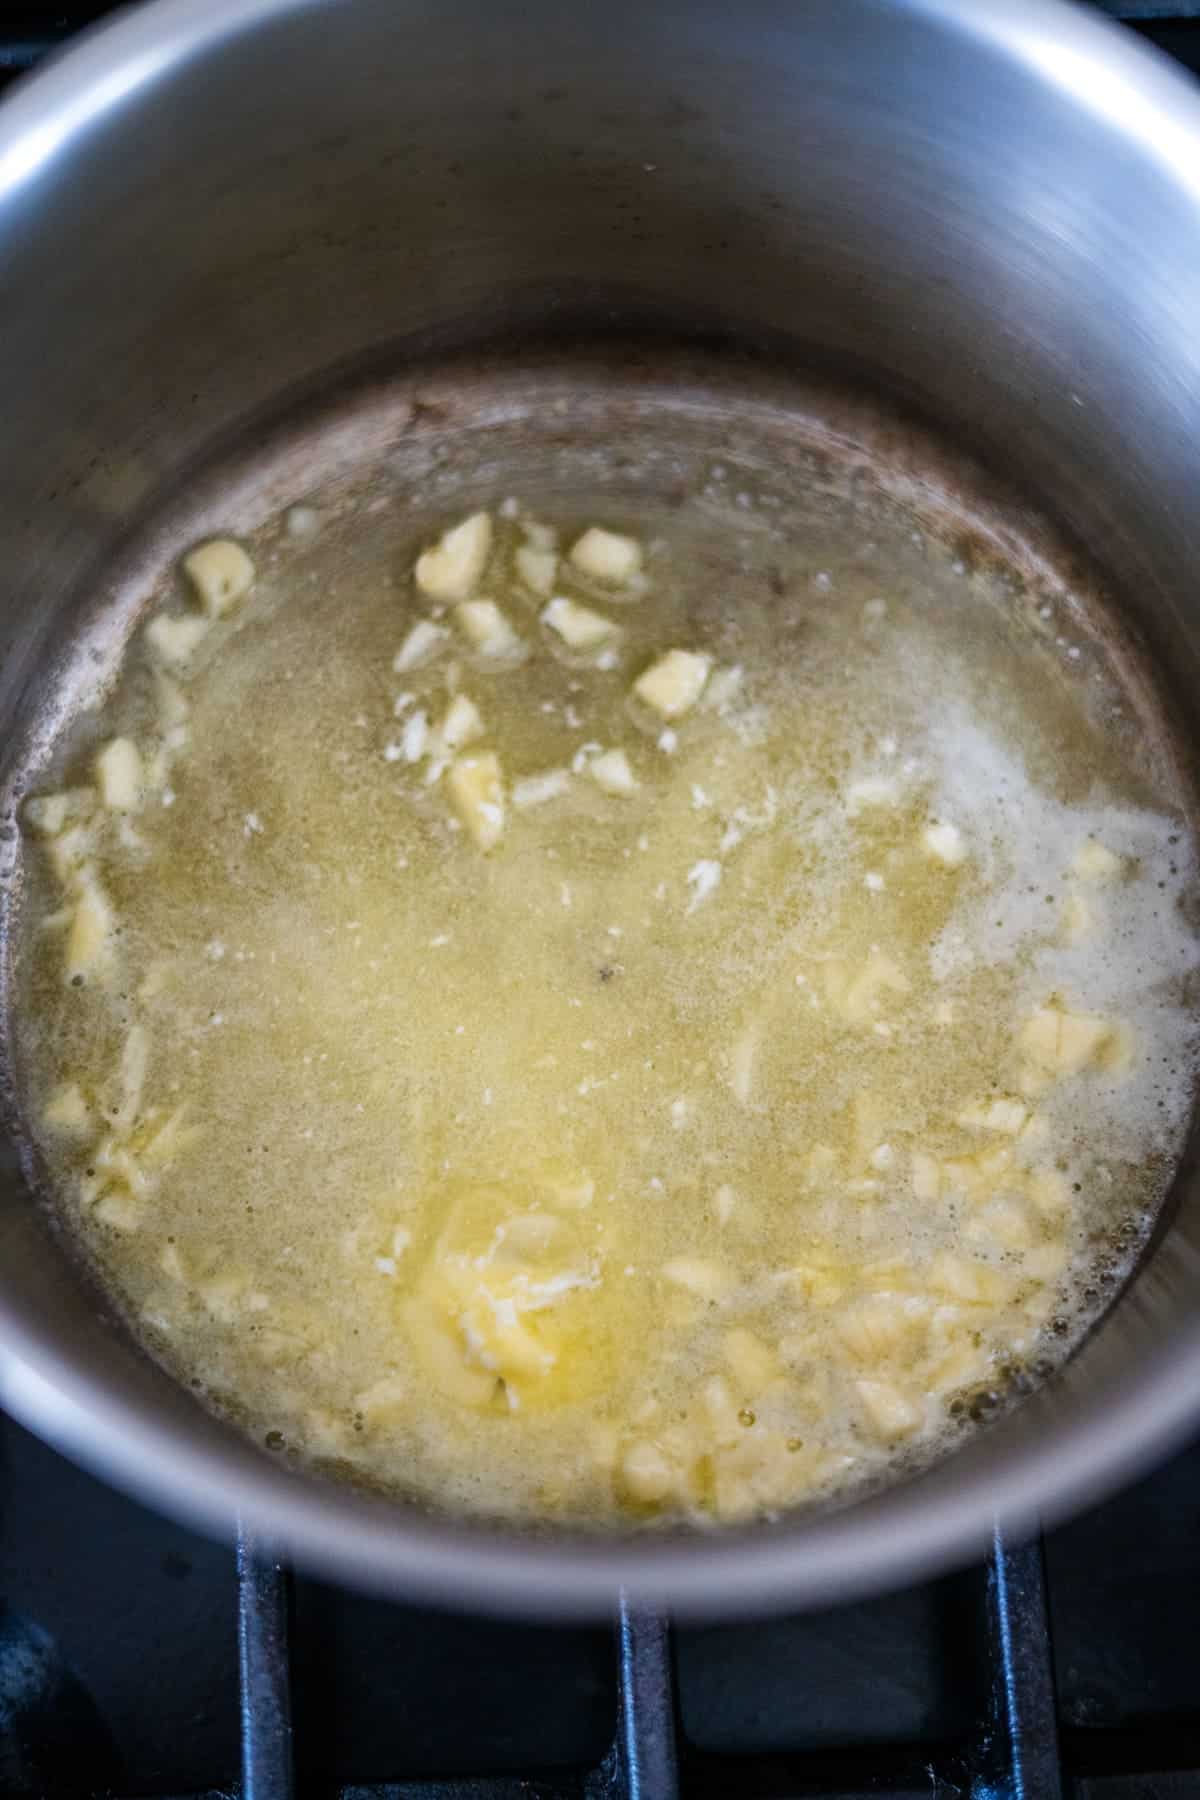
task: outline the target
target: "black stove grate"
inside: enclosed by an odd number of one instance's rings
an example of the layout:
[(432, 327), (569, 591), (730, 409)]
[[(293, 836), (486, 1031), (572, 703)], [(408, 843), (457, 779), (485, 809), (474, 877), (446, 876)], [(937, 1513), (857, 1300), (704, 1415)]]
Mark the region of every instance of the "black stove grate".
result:
[[(871, 1752), (718, 1755), (691, 1747), (679, 1730), (672, 1626), (622, 1593), (614, 1631), (617, 1703), (612, 1744), (595, 1766), (545, 1775), (484, 1777), (340, 1787), (339, 1800), (731, 1800), (867, 1800), (967, 1797), (971, 1800), (1063, 1800), (1051, 1644), (1041, 1540), (1011, 1546), (997, 1530), (985, 1570), (984, 1626), (989, 1674), (986, 1705), (968, 1741), (939, 1752), (890, 1746)], [(302, 1720), (293, 1718), (290, 1575), (263, 1547), (243, 1533), (237, 1557), (242, 1800), (295, 1800), (309, 1788), (296, 1772), (308, 1768)], [(1116, 1796), (1123, 1791), (1106, 1785), (1074, 1791)], [(1157, 1793), (1137, 1784), (1122, 1794)]]
[[(80, 1572), (108, 1560), (74, 1627), (48, 1612), (62, 1643), (24, 1617), (10, 1665), (0, 1618), (0, 1797), (79, 1800), (85, 1795), (208, 1800), (552, 1800), (1001, 1800), (1196, 1800), (1200, 1793), (1200, 1730), (1195, 1697), (1194, 1596), (1200, 1589), (1200, 1448), (1046, 1542), (994, 1543), (987, 1562), (929, 1588), (820, 1615), (735, 1626), (676, 1626), (623, 1600), (610, 1629), (587, 1634), (607, 1679), (589, 1721), (564, 1737), (558, 1718), (571, 1684), (555, 1680), (581, 1646), (576, 1627), (530, 1627), (435, 1614), (319, 1588), (243, 1536), (236, 1558), (132, 1507), (20, 1435), (9, 1445), (0, 1431), (0, 1587), (24, 1601), (31, 1543), (12, 1452), (31, 1457), (38, 1544), (65, 1534), (37, 1581), (43, 1605), (67, 1605)], [(929, 1709), (924, 1730), (897, 1721), (895, 1684), (907, 1680), (928, 1706), (929, 1657), (913, 1627), (915, 1601), (934, 1592), (943, 1673), (972, 1667), (956, 1708)], [(188, 1608), (187, 1584), (203, 1576), (201, 1598), (230, 1677), (207, 1692), (215, 1720), (194, 1712), (168, 1639), (189, 1663), (204, 1652), (205, 1634)], [(167, 1615), (123, 1623), (110, 1606), (144, 1581), (161, 1564)], [(179, 1742), (172, 1772), (134, 1755), (132, 1722)], [(480, 1722), (522, 1705), (527, 1713), (509, 1736), (480, 1734)], [(133, 1542), (153, 1547), (140, 1567), (112, 1522), (127, 1514)], [(194, 1752), (216, 1723), (229, 1748), (213, 1761)], [(837, 1694), (833, 1723), (812, 1731), (824, 1684)], [(731, 1716), (717, 1720), (740, 1679), (743, 1689)], [(112, 1661), (123, 1664), (117, 1685), (104, 1685)], [(1135, 1595), (1135, 1613), (1121, 1607), (1121, 1590)], [(743, 1731), (748, 1700), (758, 1730)]]

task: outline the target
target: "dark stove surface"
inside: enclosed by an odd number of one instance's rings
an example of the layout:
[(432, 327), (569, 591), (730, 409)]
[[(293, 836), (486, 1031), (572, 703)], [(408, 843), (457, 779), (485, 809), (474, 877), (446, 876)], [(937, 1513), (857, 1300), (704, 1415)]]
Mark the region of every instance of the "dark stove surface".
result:
[[(0, 1794), (182, 1795), (230, 1791), (237, 1783), (240, 1756), (235, 1556), (111, 1492), (8, 1422), (0, 1442)], [(958, 1784), (956, 1747), (969, 1744), (989, 1710), (989, 1671), (983, 1571), (975, 1569), (877, 1600), (781, 1621), (677, 1629), (675, 1643), (680, 1735), (698, 1776), (683, 1793), (741, 1795), (992, 1794), (1051, 1800), (1037, 1790)], [(293, 1623), (295, 1708), (302, 1794), (376, 1785), (388, 1795), (468, 1796), (452, 1777), (543, 1772), (554, 1781), (535, 1793), (581, 1794), (577, 1771), (599, 1764), (613, 1737), (617, 1668), (609, 1629), (524, 1626), (399, 1606), (297, 1578)], [(1080, 1800), (1174, 1800), (1200, 1795), (1200, 1658), (1195, 1621), (1200, 1584), (1200, 1445), (1136, 1487), (1046, 1538), (1045, 1560), (1062, 1758)], [(905, 1789), (888, 1772), (928, 1764), (942, 1775)], [(723, 1768), (744, 1772), (733, 1786), (721, 1781)]]
[[(1086, 1800), (1200, 1800), (1200, 1444), (1130, 1490), (1044, 1539), (1045, 1601), (1052, 1649), (1047, 1663), (1037, 1548), (872, 1602), (776, 1622), (676, 1629), (673, 1641), (681, 1793), (734, 1800), (972, 1795), (972, 1800), (1057, 1800), (1050, 1705), (1056, 1707), (1065, 1794)], [(235, 1549), (205, 1541), (106, 1488), (0, 1417), (0, 1795), (225, 1795), (238, 1789), (243, 1749), (238, 1660), (239, 1588)], [(619, 1708), (656, 1676), (657, 1627), (619, 1663), (612, 1630), (514, 1625), (380, 1602), (298, 1577), (292, 1589), (291, 1666), (298, 1794), (369, 1793), (383, 1800), (496, 1800), (500, 1797), (667, 1800), (666, 1777), (609, 1755)], [(0, 0), (0, 85), (112, 7), (7, 6)], [(1106, 6), (1200, 74), (1200, 1), (1114, 0)], [(281, 1619), (254, 1593), (255, 1570), (241, 1588), (242, 1625), (269, 1630)], [(265, 1765), (247, 1771), (246, 1800), (284, 1800), (286, 1789)]]

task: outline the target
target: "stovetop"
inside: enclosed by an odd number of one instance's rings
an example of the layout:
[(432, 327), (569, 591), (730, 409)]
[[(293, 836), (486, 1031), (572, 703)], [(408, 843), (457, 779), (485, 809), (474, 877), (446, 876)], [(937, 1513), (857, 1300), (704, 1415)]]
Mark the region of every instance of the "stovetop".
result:
[[(238, 1641), (239, 1584), (234, 1548), (210, 1543), (117, 1495), (8, 1422), (0, 1427), (0, 1795), (213, 1795), (236, 1790), (241, 1755)], [(1026, 1785), (1016, 1785), (1004, 1732), (1002, 1627), (1012, 1634), (1013, 1673), (1033, 1706), (1045, 1647), (1036, 1594), (1011, 1596), (1007, 1624), (995, 1616), (994, 1563), (867, 1602), (778, 1621), (679, 1627), (672, 1631), (681, 1793), (729, 1800), (967, 1795), (1056, 1800), (1048, 1773), (1031, 1785), (1027, 1764), (1054, 1746), (1047, 1724), (1024, 1718)], [(382, 1602), (296, 1576), (291, 1609), (292, 1698), (300, 1795), (358, 1791), (358, 1800), (509, 1800), (625, 1793), (667, 1800), (654, 1786), (601, 1786), (618, 1716), (618, 1683), (654, 1674), (653, 1655), (622, 1669), (613, 1629), (519, 1625)], [(1078, 1800), (1181, 1800), (1200, 1796), (1200, 1444), (1133, 1488), (1043, 1540), (1050, 1643), (1046, 1690), (1056, 1707), (1064, 1792)], [(1011, 1586), (1039, 1583), (1038, 1548), (1009, 1550), (1002, 1566)], [(251, 1595), (250, 1626), (270, 1633), (272, 1600)], [(652, 1706), (641, 1730), (659, 1730)]]
[[(335, 1794), (358, 1800), (668, 1800), (678, 1793), (721, 1800), (849, 1800), (959, 1795), (994, 1800), (1200, 1800), (1200, 1443), (1122, 1495), (1030, 1546), (997, 1545), (987, 1564), (877, 1600), (767, 1623), (675, 1627), (625, 1610), (611, 1627), (523, 1626), (382, 1602), (279, 1571), (253, 1549), (212, 1544), (111, 1491), (0, 1417), (0, 1796), (218, 1796), (241, 1791), (247, 1800)], [(6, 6), (0, 1), (0, 85), (111, 7)], [(1112, 0), (1106, 7), (1200, 73), (1200, 1)]]

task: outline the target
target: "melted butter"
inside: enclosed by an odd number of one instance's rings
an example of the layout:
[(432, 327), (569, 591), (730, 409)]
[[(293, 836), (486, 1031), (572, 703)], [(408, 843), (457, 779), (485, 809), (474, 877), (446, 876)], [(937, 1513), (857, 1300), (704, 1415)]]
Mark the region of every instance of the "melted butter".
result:
[[(265, 1439), (372, 1482), (488, 1513), (731, 1519), (822, 1497), (940, 1444), (956, 1411), (1063, 1352), (1084, 1326), (1103, 1245), (1136, 1235), (1161, 1194), (1190, 1106), (1195, 1025), (1181, 993), (1196, 950), (1180, 909), (1195, 864), (1172, 802), (1132, 774), (1112, 717), (1083, 684), (1120, 703), (1092, 649), (1073, 661), (1028, 628), (1009, 592), (899, 533), (870, 547), (783, 558), (766, 599), (710, 524), (629, 520), (649, 544), (644, 583), (623, 591), (560, 563), (552, 588), (614, 627), (584, 652), (539, 618), (546, 599), (521, 580), (518, 552), (546, 539), (499, 520), (481, 587), (519, 640), (497, 655), (409, 585), (417, 544), (392, 527), (271, 543), (251, 592), (210, 628), (173, 701), (178, 753), (132, 815), (84, 809), (88, 863), (116, 925), (93, 979), (63, 982), (62, 824), (33, 865), (22, 960), (28, 1108), (71, 1223), (161, 1357)], [(435, 735), (454, 700), (479, 713), (466, 757), (499, 759), (504, 811), (494, 848), (480, 850)], [(142, 645), (98, 722), (149, 753), (170, 726)], [(711, 659), (706, 691), (669, 724), (630, 694), (637, 677), (672, 647)], [(432, 660), (395, 673), (392, 662), (422, 618), (446, 634)], [(625, 752), (631, 792), (591, 772), (613, 750)], [(93, 750), (78, 745), (66, 774), (88, 784)], [(590, 520), (559, 520), (564, 546)]]

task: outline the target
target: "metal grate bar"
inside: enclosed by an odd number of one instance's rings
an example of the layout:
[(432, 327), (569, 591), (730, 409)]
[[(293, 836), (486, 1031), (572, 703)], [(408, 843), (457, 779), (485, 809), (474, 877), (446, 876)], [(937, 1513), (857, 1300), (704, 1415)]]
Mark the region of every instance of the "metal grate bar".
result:
[[(997, 1530), (987, 1568), (986, 1627), (992, 1693), (989, 1723), (977, 1755), (969, 1758), (971, 1800), (1063, 1800), (1051, 1648), (1040, 1540), (1010, 1548)], [(618, 1714), (614, 1749), (591, 1775), (564, 1773), (560, 1776), (404, 1783), (344, 1792), (386, 1800), (423, 1796), (439, 1800), (506, 1800), (519, 1794), (551, 1800), (678, 1800), (680, 1789), (677, 1714), (671, 1630), (666, 1617), (640, 1607), (623, 1591), (617, 1620)], [(294, 1800), (294, 1763), (290, 1689), (289, 1576), (283, 1565), (245, 1531), (238, 1544), (243, 1800)], [(928, 1761), (900, 1752), (884, 1757), (890, 1769), (863, 1770), (861, 1789), (852, 1775), (854, 1753), (828, 1759), (823, 1777), (807, 1757), (787, 1770), (787, 1791), (821, 1795), (964, 1793), (952, 1764), (940, 1775)], [(774, 1758), (692, 1756), (688, 1760), (688, 1790), (698, 1796), (731, 1792), (775, 1795), (785, 1774)]]
[(240, 1529), (237, 1544), (240, 1711), (242, 1758), (242, 1800), (293, 1800), (294, 1787), (288, 1572), (279, 1560), (248, 1531)]
[(1040, 1536), (1014, 1547), (1006, 1543), (997, 1527), (988, 1566), (986, 1607), (989, 1663), (992, 1685), (992, 1730), (987, 1741), (981, 1774), (972, 1791), (977, 1800), (1062, 1800), (1063, 1789), (1059, 1754), (1051, 1640)]
[(620, 1597), (617, 1636), (618, 1684), (617, 1767), (619, 1784), (614, 1793), (622, 1800), (675, 1800), (679, 1790), (676, 1741), (676, 1714), (673, 1657), (669, 1623), (663, 1615), (639, 1609), (623, 1589)]

